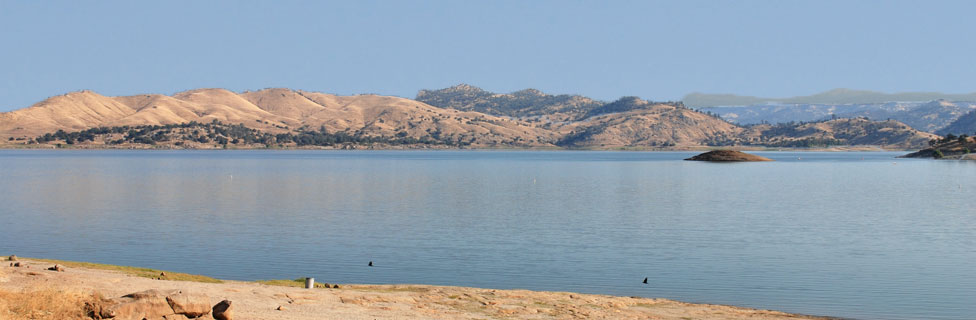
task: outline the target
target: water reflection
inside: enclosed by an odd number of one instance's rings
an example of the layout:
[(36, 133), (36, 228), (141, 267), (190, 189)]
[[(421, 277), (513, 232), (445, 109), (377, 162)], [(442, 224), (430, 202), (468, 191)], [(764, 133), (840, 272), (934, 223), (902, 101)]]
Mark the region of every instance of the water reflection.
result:
[[(976, 258), (976, 217), (969, 209), (970, 192), (976, 185), (976, 166), (968, 162), (893, 159), (894, 153), (762, 153), (778, 162), (725, 164), (683, 162), (692, 153), (586, 152), (264, 152), (0, 151), (0, 218), (12, 225), (0, 233), (0, 249), (23, 255), (143, 266), (234, 279), (294, 278), (306, 275), (337, 283), (419, 283), (651, 296), (778, 309), (803, 313), (870, 318), (964, 319), (976, 313), (976, 284), (969, 267)], [(376, 268), (363, 268), (367, 261), (377, 261)], [(651, 285), (639, 284), (647, 276)]]

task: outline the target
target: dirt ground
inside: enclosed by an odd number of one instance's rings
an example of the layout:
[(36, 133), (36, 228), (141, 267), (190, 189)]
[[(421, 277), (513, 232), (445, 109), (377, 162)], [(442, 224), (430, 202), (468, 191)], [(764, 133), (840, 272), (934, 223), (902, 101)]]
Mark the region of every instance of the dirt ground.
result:
[(150, 289), (175, 289), (209, 296), (213, 305), (225, 299), (233, 302), (234, 319), (608, 319), (824, 319), (778, 312), (717, 305), (683, 303), (673, 300), (583, 294), (564, 292), (545, 292), (521, 290), (505, 290), (419, 285), (342, 285), (337, 289), (309, 289), (261, 284), (252, 282), (226, 281), (222, 283), (159, 280), (133, 276), (116, 271), (80, 268), (68, 268), (62, 272), (46, 270), (52, 263), (21, 259), (22, 267), (11, 267), (6, 260), (0, 268), (0, 319), (64, 319), (72, 317), (72, 312), (80, 313), (80, 304), (93, 293), (109, 298)]

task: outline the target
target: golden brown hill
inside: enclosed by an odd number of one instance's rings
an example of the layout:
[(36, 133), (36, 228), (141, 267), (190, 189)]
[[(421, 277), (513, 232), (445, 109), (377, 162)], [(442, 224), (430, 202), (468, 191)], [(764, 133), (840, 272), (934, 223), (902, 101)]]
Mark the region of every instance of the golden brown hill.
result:
[(559, 129), (565, 135), (558, 145), (566, 147), (596, 147), (600, 148), (697, 146), (709, 144), (721, 145), (735, 141), (742, 128), (715, 117), (676, 105), (657, 104), (645, 106), (630, 111), (597, 115), (576, 123), (569, 124)]
[(27, 139), (59, 130), (77, 131), (95, 127), (178, 124), (192, 122), (208, 123), (214, 120), (231, 124), (240, 123), (249, 127), (275, 133), (289, 132), (302, 127), (317, 129), (324, 127), (331, 132), (345, 132), (379, 136), (435, 137), (440, 140), (464, 141), (476, 146), (512, 145), (517, 146), (549, 146), (556, 138), (554, 133), (521, 121), (469, 112), (433, 107), (417, 101), (396, 97), (372, 95), (342, 96), (285, 89), (268, 89), (238, 94), (222, 89), (200, 89), (180, 93), (170, 96), (154, 94), (119, 97), (106, 97), (90, 91), (76, 92), (50, 98), (26, 109), (0, 114), (0, 138), (14, 137)]
[[(494, 102), (513, 100), (511, 109), (524, 105), (525, 117), (514, 117), (432, 106), (419, 101), (396, 97), (373, 95), (344, 96), (286, 89), (269, 89), (240, 93), (219, 89), (198, 89), (178, 93), (171, 96), (155, 94), (109, 97), (89, 91), (75, 92), (47, 99), (28, 108), (0, 114), (0, 140), (6, 143), (25, 144), (42, 140), (46, 144), (110, 144), (116, 147), (128, 147), (127, 143), (158, 142), (157, 138), (174, 147), (228, 147), (211, 144), (217, 141), (244, 141), (243, 146), (232, 142), (230, 147), (293, 146), (333, 146), (337, 143), (371, 144), (380, 141), (405, 145), (431, 143), (441, 146), (485, 148), (502, 147), (552, 147), (604, 149), (623, 148), (691, 148), (704, 146), (757, 145), (784, 147), (819, 147), (831, 145), (878, 145), (901, 148), (921, 147), (936, 136), (915, 130), (897, 121), (874, 122), (864, 119), (843, 119), (811, 123), (741, 127), (714, 116), (686, 108), (679, 102), (652, 102), (633, 97), (625, 97), (609, 103), (578, 105), (579, 96), (549, 96), (530, 90), (519, 91)], [(208, 128), (206, 140), (181, 125), (177, 133), (172, 130), (176, 124), (208, 124), (215, 121), (218, 127)], [(262, 131), (258, 134), (243, 132), (239, 125)], [(129, 132), (135, 126), (144, 126), (137, 136)], [(65, 132), (38, 140), (40, 136), (60, 130)], [(259, 135), (264, 144), (251, 139)], [(456, 102), (466, 100), (448, 95)], [(103, 135), (90, 140), (88, 135)]]
[(137, 111), (123, 103), (90, 91), (79, 91), (49, 98), (31, 107), (0, 114), (0, 137), (32, 137), (59, 129), (70, 130), (79, 130), (120, 120), (135, 114)]

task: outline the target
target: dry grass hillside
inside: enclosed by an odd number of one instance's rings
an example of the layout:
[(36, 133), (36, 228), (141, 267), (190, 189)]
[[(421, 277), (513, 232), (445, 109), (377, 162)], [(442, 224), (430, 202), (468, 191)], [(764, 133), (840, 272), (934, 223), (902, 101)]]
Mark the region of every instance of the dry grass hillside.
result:
[(678, 106), (659, 104), (624, 112), (602, 114), (588, 118), (583, 121), (564, 126), (558, 129), (566, 135), (560, 142), (560, 146), (613, 148), (624, 147), (666, 147), (681, 146), (722, 145), (737, 141), (737, 136), (743, 129), (715, 117)]
[(74, 92), (49, 98), (28, 108), (0, 114), (0, 142), (31, 147), (54, 147), (67, 144), (77, 148), (260, 148), (264, 147), (383, 148), (447, 148), (460, 147), (483, 148), (543, 148), (554, 147), (603, 149), (626, 148), (689, 148), (707, 146), (749, 145), (783, 147), (819, 147), (833, 145), (879, 145), (898, 148), (921, 148), (936, 136), (915, 130), (897, 121), (873, 121), (859, 118), (803, 123), (743, 127), (727, 122), (716, 116), (689, 109), (679, 102), (653, 102), (629, 96), (607, 103), (566, 95), (552, 96), (533, 90), (525, 90), (505, 95), (495, 94), (471, 87), (458, 87), (421, 94), (449, 105), (438, 107), (420, 101), (388, 96), (372, 95), (344, 96), (286, 89), (268, 89), (238, 93), (222, 89), (197, 89), (171, 95), (150, 94), (116, 97), (108, 97), (89, 91)]
[(926, 146), (930, 140), (938, 138), (937, 135), (916, 130), (905, 124), (894, 120), (882, 121), (873, 121), (863, 118), (850, 118), (789, 125), (758, 125), (750, 127), (742, 136), (758, 139), (765, 145), (792, 147), (802, 147), (832, 145), (873, 145), (903, 148), (921, 148)]
[(467, 142), (481, 146), (491, 146), (501, 144), (531, 146), (551, 145), (556, 138), (552, 132), (521, 121), (470, 112), (437, 108), (417, 101), (396, 97), (372, 95), (342, 96), (285, 89), (268, 89), (238, 94), (222, 89), (200, 89), (180, 93), (170, 96), (154, 94), (117, 97), (106, 97), (90, 91), (75, 92), (50, 98), (28, 108), (0, 114), (0, 138), (31, 138), (58, 130), (75, 131), (98, 127), (179, 124), (193, 121), (207, 123), (217, 120), (223, 123), (236, 124), (274, 133), (286, 132), (301, 128), (317, 129), (324, 127), (331, 132), (354, 132), (376, 136), (434, 137)]
[(70, 130), (78, 130), (87, 128), (92, 126), (103, 125), (134, 115), (137, 111), (122, 102), (98, 94), (90, 91), (79, 91), (49, 98), (28, 108), (0, 114), (0, 137), (32, 137), (59, 129)]

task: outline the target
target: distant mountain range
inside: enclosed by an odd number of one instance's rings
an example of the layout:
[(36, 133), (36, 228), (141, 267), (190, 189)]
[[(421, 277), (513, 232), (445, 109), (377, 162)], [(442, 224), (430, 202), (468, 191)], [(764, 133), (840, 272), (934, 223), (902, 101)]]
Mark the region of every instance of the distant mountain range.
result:
[(875, 104), (891, 102), (914, 102), (938, 100), (959, 101), (976, 101), (976, 92), (965, 94), (948, 94), (936, 92), (923, 92), (885, 93), (861, 90), (841, 89), (835, 89), (821, 93), (807, 96), (801, 96), (785, 98), (769, 98), (728, 94), (709, 94), (696, 92), (686, 95), (682, 100), (686, 105), (696, 108), (727, 106), (740, 106), (770, 104), (818, 104), (831, 105), (854, 104)]
[(936, 134), (944, 136), (951, 134), (957, 135), (964, 135), (976, 136), (976, 109), (958, 118), (951, 123), (935, 132)]
[(74, 92), (49, 98), (30, 107), (0, 114), (0, 138), (9, 145), (41, 145), (72, 144), (85, 147), (172, 147), (195, 148), (233, 147), (368, 147), (575, 148), (607, 149), (620, 148), (685, 148), (738, 145), (797, 147), (868, 144), (902, 148), (923, 147), (934, 135), (916, 130), (897, 121), (872, 121), (864, 119), (841, 119), (789, 124), (744, 126), (727, 121), (714, 114), (696, 111), (678, 102), (655, 102), (629, 96), (608, 103), (576, 95), (550, 95), (532, 88), (507, 94), (492, 93), (469, 85), (459, 85), (450, 88), (420, 91), (416, 100), (378, 95), (341, 96), (300, 90), (274, 89), (237, 93), (222, 89), (200, 89), (177, 93), (171, 96), (155, 94), (109, 97), (90, 91)]
[(700, 108), (700, 110), (716, 114), (727, 120), (744, 125), (767, 123), (775, 123), (804, 122), (838, 118), (866, 117), (873, 120), (881, 121), (891, 119), (903, 122), (917, 129), (928, 132), (936, 132), (964, 114), (976, 109), (976, 102), (954, 102), (943, 100), (924, 102), (896, 102), (861, 104), (761, 104), (745, 106), (715, 107)]

